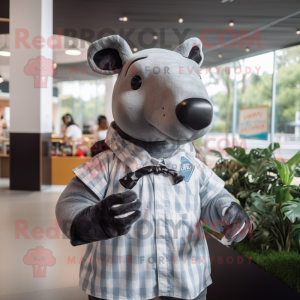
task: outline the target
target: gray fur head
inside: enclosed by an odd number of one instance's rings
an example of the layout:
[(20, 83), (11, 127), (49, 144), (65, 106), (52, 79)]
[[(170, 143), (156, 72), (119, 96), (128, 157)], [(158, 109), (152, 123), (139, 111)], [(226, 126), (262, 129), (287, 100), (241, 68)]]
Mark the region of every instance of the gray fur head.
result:
[(157, 141), (166, 140), (174, 144), (183, 144), (197, 139), (208, 133), (212, 126), (212, 118), (213, 112), (211, 103), (199, 73), (200, 67), (203, 61), (202, 44), (198, 38), (192, 38), (187, 40), (173, 51), (155, 48), (141, 51), (133, 54), (125, 40), (116, 35), (100, 39), (91, 45), (88, 52), (88, 61), (92, 69), (99, 74), (109, 75), (118, 73), (118, 77), (113, 91), (112, 108), (114, 119), (117, 124), (125, 133), (137, 139), (147, 141)]

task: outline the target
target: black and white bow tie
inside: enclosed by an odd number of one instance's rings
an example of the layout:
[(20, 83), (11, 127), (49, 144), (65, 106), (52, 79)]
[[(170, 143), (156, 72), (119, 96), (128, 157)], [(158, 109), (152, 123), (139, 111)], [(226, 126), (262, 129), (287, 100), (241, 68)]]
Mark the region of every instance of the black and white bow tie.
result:
[(164, 174), (170, 176), (172, 176), (174, 183), (175, 184), (177, 184), (184, 180), (184, 177), (180, 174), (174, 170), (162, 165), (157, 165), (159, 166), (147, 166), (137, 170), (138, 171), (127, 173), (124, 177), (119, 180), (122, 186), (128, 189), (132, 189), (137, 183), (140, 178), (151, 173), (153, 173), (156, 175), (160, 174)]
[[(119, 181), (122, 185), (123, 186), (128, 189), (132, 189), (137, 183), (140, 178), (151, 173), (154, 173), (155, 175), (159, 174), (163, 174), (167, 175), (172, 176), (175, 185), (176, 184), (177, 184), (184, 180), (184, 177), (174, 170), (170, 169), (163, 165), (151, 165), (137, 170), (137, 171), (129, 173), (119, 180)], [(111, 148), (106, 144), (104, 140), (101, 141), (97, 142), (92, 146), (91, 151), (92, 157), (102, 152), (106, 151)], [(158, 160), (156, 160), (152, 158), (153, 161), (158, 163)]]

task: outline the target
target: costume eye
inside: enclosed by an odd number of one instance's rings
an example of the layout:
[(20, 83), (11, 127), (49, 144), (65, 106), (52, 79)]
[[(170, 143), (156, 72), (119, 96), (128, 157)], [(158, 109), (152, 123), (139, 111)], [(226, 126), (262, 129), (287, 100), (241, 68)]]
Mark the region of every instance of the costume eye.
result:
[(131, 86), (133, 90), (136, 90), (140, 88), (142, 84), (142, 80), (140, 76), (137, 75), (133, 77), (131, 81)]

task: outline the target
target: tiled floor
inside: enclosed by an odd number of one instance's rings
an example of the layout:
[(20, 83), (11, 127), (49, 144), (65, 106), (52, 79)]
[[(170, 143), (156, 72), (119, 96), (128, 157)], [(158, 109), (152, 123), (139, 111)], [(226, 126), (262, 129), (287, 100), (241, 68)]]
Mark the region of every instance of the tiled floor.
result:
[[(55, 215), (54, 211), (57, 200), (64, 187), (60, 186), (56, 186), (48, 187), (42, 192), (9, 191), (9, 181), (4, 179), (0, 179), (0, 265), (0, 299), (14, 300), (17, 299), (23, 300), (48, 299), (70, 299), (74, 300), (87, 299), (86, 294), (82, 292), (78, 286), (79, 276), (79, 261), (85, 250), (85, 246), (72, 247), (69, 242), (61, 233), (55, 225)], [(39, 246), (49, 249), (55, 259), (55, 264), (46, 268), (45, 277), (36, 277), (44, 274), (33, 273), (33, 265), (25, 265), (24, 258), (29, 249), (34, 249)]]
[(14, 294), (6, 295), (1, 295), (0, 298), (2, 300), (81, 300), (83, 299), (88, 300), (88, 299), (87, 295), (83, 292), (79, 286), (75, 287), (69, 287), (57, 289), (45, 290), (35, 291), (23, 293)]

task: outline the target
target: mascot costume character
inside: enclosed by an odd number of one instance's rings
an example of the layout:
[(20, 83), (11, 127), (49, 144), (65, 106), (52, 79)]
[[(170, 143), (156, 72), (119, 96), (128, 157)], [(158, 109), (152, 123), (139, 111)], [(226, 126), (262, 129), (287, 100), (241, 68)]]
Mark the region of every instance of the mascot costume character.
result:
[(61, 195), (56, 207), (56, 215), (62, 230), (73, 246), (88, 244), (80, 268), (80, 284), (90, 299), (114, 299), (143, 300), (158, 297), (162, 299), (206, 299), (207, 286), (211, 284), (209, 252), (200, 220), (225, 236), (229, 243), (238, 242), (246, 236), (250, 226), (249, 217), (224, 188), (224, 182), (197, 158), (191, 142), (207, 134), (212, 127), (213, 107), (199, 73), (200, 67), (203, 61), (202, 44), (198, 38), (190, 38), (173, 51), (154, 48), (141, 51), (133, 54), (127, 42), (119, 36), (113, 35), (101, 39), (90, 45), (88, 52), (88, 63), (95, 73), (107, 75), (118, 74), (112, 97), (112, 109), (114, 120), (110, 125), (105, 141), (98, 142), (92, 148), (93, 158), (72, 171), (75, 175)]

